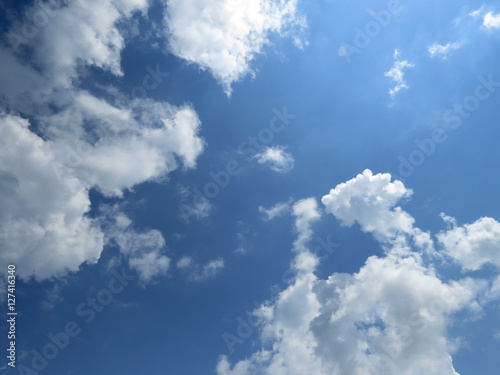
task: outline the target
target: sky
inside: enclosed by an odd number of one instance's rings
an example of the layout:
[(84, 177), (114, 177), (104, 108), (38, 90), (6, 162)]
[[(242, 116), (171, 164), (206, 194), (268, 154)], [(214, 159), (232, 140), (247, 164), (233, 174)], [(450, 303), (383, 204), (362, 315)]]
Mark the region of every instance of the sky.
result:
[[(135, 373), (238, 375), (417, 375), (497, 374), (500, 363), (500, 209), (498, 190), (500, 70), (500, 2), (474, 1), (212, 0), (5, 0), (0, 3), (0, 239), (1, 307), (0, 348), (15, 355), (0, 362), (0, 374), (106, 375)], [(15, 265), (15, 325), (9, 321), (9, 274)]]

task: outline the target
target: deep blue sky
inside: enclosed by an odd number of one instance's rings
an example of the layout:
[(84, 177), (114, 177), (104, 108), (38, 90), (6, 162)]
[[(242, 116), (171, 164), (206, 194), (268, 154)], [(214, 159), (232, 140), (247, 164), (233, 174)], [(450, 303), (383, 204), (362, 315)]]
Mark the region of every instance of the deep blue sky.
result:
[[(480, 76), (500, 81), (499, 53), (500, 28), (487, 29), (466, 14), (481, 7), (483, 1), (453, 1), (401, 1), (402, 11), (349, 63), (337, 53), (342, 43), (354, 44), (355, 27), (363, 28), (372, 18), (366, 9), (385, 10), (388, 2), (298, 1), (298, 12), (306, 17), (308, 26), (303, 34), (308, 43), (303, 49), (297, 48), (290, 38), (270, 33), (269, 42), (250, 62), (255, 74), (232, 84), (232, 95), (228, 97), (212, 72), (169, 52), (165, 36), (148, 36), (153, 28), (161, 27), (165, 5), (156, 0), (147, 11), (148, 19), (136, 14), (138, 34), (127, 36), (121, 54), (122, 78), (97, 67), (87, 67), (75, 84), (100, 98), (107, 98), (99, 87), (110, 85), (126, 96), (141, 82), (149, 66), (170, 73), (155, 89), (147, 92), (147, 98), (179, 106), (189, 102), (201, 121), (200, 134), (206, 145), (194, 169), (175, 169), (165, 179), (138, 183), (121, 197), (104, 197), (98, 189), (90, 190), (91, 217), (99, 217), (102, 206), (118, 204), (138, 232), (158, 230), (165, 239), (165, 253), (171, 260), (170, 270), (143, 286), (124, 260), (113, 268), (126, 268), (136, 278), (88, 325), (76, 313), (77, 306), (106, 286), (111, 278), (110, 261), (119, 259), (120, 249), (112, 241), (105, 246), (97, 265), (82, 264), (79, 271), (47, 280), (17, 281), (18, 332), (17, 345), (18, 364), (30, 365), (34, 348), (39, 351), (48, 341), (48, 333), (61, 331), (69, 320), (77, 322), (82, 331), (41, 373), (54, 374), (214, 374), (220, 355), (227, 355), (233, 364), (260, 349), (258, 329), (230, 354), (222, 337), (225, 332), (236, 334), (238, 317), (244, 317), (260, 303), (287, 287), (282, 278), (295, 255), (290, 251), (296, 236), (293, 216), (287, 215), (266, 222), (258, 208), (314, 196), (318, 200), (339, 184), (368, 169), (375, 173), (390, 173), (414, 191), (410, 200), (399, 203), (415, 220), (415, 226), (434, 235), (447, 228), (439, 216), (442, 212), (455, 218), (459, 226), (486, 216), (500, 220), (499, 174), (495, 172), (500, 155), (498, 125), (500, 90), (494, 92), (456, 129), (447, 129), (446, 140), (409, 176), (399, 176), (400, 155), (406, 159), (417, 147), (414, 141), (430, 138), (434, 129), (444, 127), (443, 113), (475, 92)], [(450, 326), (449, 337), (462, 337), (466, 344), (453, 355), (454, 369), (460, 374), (496, 374), (500, 341), (491, 335), (498, 330), (498, 303), (484, 305), (484, 317), (475, 321), (461, 311)], [(370, 233), (364, 233), (357, 224), (348, 228), (330, 214), (313, 224), (312, 250), (316, 245), (316, 238), (330, 238), (340, 245), (332, 256), (320, 263), (316, 273), (322, 280), (335, 272), (356, 273), (371, 255), (383, 256), (383, 249)], [(268, 126), (276, 110), (285, 108), (296, 117), (265, 146), (283, 146), (295, 158), (294, 168), (286, 173), (277, 173), (254, 160), (248, 161), (236, 150), (241, 143)], [(208, 216), (184, 222), (179, 211), (183, 189), (202, 189), (211, 180), (209, 173), (223, 171), (229, 160), (236, 160), (243, 170), (213, 199), (209, 199), (212, 208)], [(224, 267), (213, 277), (195, 282), (175, 262), (188, 255), (199, 267), (216, 258), (224, 258)], [(469, 274), (452, 262), (442, 261), (434, 265), (443, 281), (462, 278), (464, 274), (491, 279), (498, 273), (493, 267)], [(393, 67), (395, 50), (414, 67), (403, 70), (407, 86), (391, 97), (388, 90), (396, 84), (383, 74)], [(458, 42), (461, 46), (444, 57), (430, 55), (427, 48), (435, 43), (443, 44)], [(3, 21), (24, 20), (16, 10), (21, 3), (4, 2)], [(34, 131), (39, 124), (33, 114), (14, 109), (21, 117), (32, 118)], [(486, 6), (497, 15), (500, 5), (492, 1)], [(2, 100), (2, 107), (7, 113), (13, 109)], [(2, 373), (17, 374), (16, 370), (2, 368)], [(1, 346), (7, 344), (3, 324)], [(2, 22), (4, 33), (10, 23)], [(234, 252), (243, 246), (245, 254)]]

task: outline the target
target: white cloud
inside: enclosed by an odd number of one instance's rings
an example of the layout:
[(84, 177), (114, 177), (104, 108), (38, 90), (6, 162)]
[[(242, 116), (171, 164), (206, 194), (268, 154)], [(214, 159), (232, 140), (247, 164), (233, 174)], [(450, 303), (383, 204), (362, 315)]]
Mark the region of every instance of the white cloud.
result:
[(406, 68), (411, 68), (415, 65), (410, 63), (406, 60), (401, 61), (399, 58), (400, 51), (395, 50), (394, 57), (395, 61), (393, 67), (388, 71), (384, 73), (385, 76), (391, 78), (394, 83), (396, 84), (394, 88), (389, 90), (389, 94), (390, 94), (392, 98), (403, 88), (408, 88), (408, 87), (404, 78), (404, 74), (403, 70)]
[(0, 118), (0, 181), (2, 187), (0, 197), (2, 209), (0, 213), (0, 258), (3, 264), (12, 263), (18, 265), (18, 274), (24, 278), (32, 276), (39, 280), (64, 274), (70, 271), (77, 271), (83, 262), (94, 263), (99, 259), (103, 246), (104, 237), (96, 222), (85, 215), (90, 209), (90, 201), (88, 195), (88, 188), (85, 183), (71, 176), (57, 177), (53, 170), (52, 165), (57, 159), (50, 142), (46, 142), (29, 130), (29, 122), (17, 116), (10, 116), (2, 114)]
[[(248, 74), (252, 73), (251, 62), (256, 55), (262, 52), (263, 46), (269, 43), (269, 35), (273, 33), (282, 36), (294, 28), (304, 29), (305, 25), (305, 19), (297, 14), (297, 0), (260, 0), (256, 1), (234, 0), (172, 0), (167, 3), (167, 13), (165, 21), (169, 37), (170, 50), (176, 55), (190, 62), (198, 64), (202, 69), (208, 69), (222, 85), (226, 93), (230, 96), (232, 83), (240, 80)], [(295, 36), (296, 43), (300, 44), (299, 36)]]
[(217, 365), (216, 371), (218, 375), (249, 375), (249, 369), (251, 364), (249, 360), (242, 361), (238, 362), (232, 369), (228, 361), (226, 356), (221, 356)]
[[(178, 159), (185, 168), (195, 168), (196, 159), (204, 149), (204, 141), (198, 135), (200, 128), (200, 121), (191, 106), (176, 107), (164, 102), (154, 102), (150, 100), (135, 100), (119, 106), (114, 106), (103, 100), (92, 96), (88, 93), (74, 90), (67, 99), (64, 110), (41, 118), (45, 125), (44, 133), (52, 142), (61, 164), (69, 168), (59, 168), (84, 181), (91, 186), (96, 186), (106, 195), (121, 196), (123, 190), (129, 189), (141, 182), (160, 179), (179, 166)], [(84, 123), (94, 123), (91, 132), (96, 132), (99, 136), (98, 140), (92, 142), (88, 133), (84, 129)]]
[(187, 268), (192, 264), (192, 260), (190, 257), (186, 256), (183, 256), (177, 263), (177, 267), (182, 269)]
[(213, 205), (209, 201), (204, 195), (193, 190), (193, 191), (187, 188), (181, 188), (179, 191), (181, 197), (179, 205), (179, 212), (182, 219), (188, 223), (189, 223), (191, 215), (196, 217), (194, 218), (201, 219), (207, 217), (213, 209)]
[(476, 18), (483, 12), (484, 8), (484, 6), (481, 6), (479, 9), (472, 11), (467, 14), (467, 16), (474, 18)]
[(163, 235), (157, 230), (138, 231), (133, 227), (132, 222), (128, 217), (121, 213), (118, 206), (110, 208), (102, 208), (101, 210), (107, 217), (110, 223), (106, 229), (106, 234), (109, 240), (113, 240), (118, 246), (121, 252), (127, 259), (130, 267), (137, 271), (141, 283), (145, 284), (149, 282), (154, 278), (161, 275), (165, 275), (170, 266), (170, 259), (164, 254), (165, 250), (165, 241)]
[[(326, 279), (318, 279), (315, 273), (317, 262), (297, 273), (295, 279), (274, 300), (263, 305), (253, 313), (261, 319), (260, 333), (261, 347), (249, 357), (231, 366), (226, 356), (219, 357), (217, 375), (249, 375), (253, 374), (286, 375), (312, 374), (323, 375), (361, 374), (458, 375), (452, 364), (451, 350), (457, 349), (458, 338), (449, 338), (447, 331), (455, 312), (477, 305), (475, 301), (483, 283), (470, 279), (443, 282), (431, 265), (424, 265), (420, 251), (389, 251), (385, 257), (371, 256), (356, 274), (334, 273)], [(400, 182), (390, 182), (390, 175), (374, 175), (368, 170), (354, 179), (336, 187), (324, 199), (325, 207), (347, 223), (358, 221), (363, 229), (388, 235), (396, 231), (408, 231), (412, 226), (403, 223), (408, 220), (393, 206), (401, 199), (409, 196), (412, 192)], [(306, 240), (312, 236), (310, 225), (319, 216), (314, 199), (309, 198), (294, 205), (295, 224), (298, 234), (297, 243), (301, 237)], [(292, 268), (306, 255), (311, 255), (304, 240), (301, 244)], [(388, 229), (381, 228), (385, 219)], [(399, 247), (400, 243), (394, 241), (392, 246)]]
[(453, 50), (458, 50), (461, 46), (461, 44), (457, 42), (453, 43), (448, 43), (445, 45), (441, 45), (437, 43), (435, 43), (432, 45), (428, 47), (428, 51), (431, 57), (440, 56), (441, 56), (441, 58), (445, 59), (449, 53)]
[(118, 21), (124, 21), (136, 11), (146, 11), (148, 4), (148, 0), (124, 0), (120, 1), (104, 0), (81, 0), (69, 2), (54, 10), (54, 15), (48, 19), (46, 25), (37, 28), (38, 32), (32, 39), (19, 40), (14, 35), (23, 36), (22, 24), (15, 24), (9, 35), (13, 45), (17, 46), (19, 41), (24, 44), (36, 46), (34, 57), (41, 66), (53, 85), (71, 87), (72, 80), (77, 78), (77, 69), (81, 66), (94, 66), (111, 72), (116, 75), (123, 75), (120, 64), (120, 54), (124, 46), (124, 40), (116, 25)]
[(317, 284), (314, 291), (322, 306), (320, 313), (311, 323), (311, 330), (317, 339), (317, 355), (324, 361), (325, 373), (360, 373), (412, 374), (456, 374), (453, 368), (446, 338), (446, 329), (450, 314), (466, 306), (472, 295), (459, 284), (444, 284), (433, 272), (422, 265), (416, 255), (404, 258), (389, 256), (384, 258), (370, 257), (358, 273), (353, 275), (335, 274)]
[[(77, 271), (82, 263), (96, 263), (103, 249), (105, 237), (114, 237), (109, 226), (102, 226), (102, 218), (92, 219), (86, 216), (90, 209), (89, 189), (96, 188), (106, 195), (121, 197), (124, 191), (146, 181), (165, 180), (170, 172), (180, 167), (193, 169), (205, 143), (199, 136), (200, 120), (190, 105), (177, 106), (146, 99), (131, 100), (112, 87), (107, 87), (106, 100), (79, 88), (80, 78), (86, 75), (90, 66), (104, 70), (116, 76), (122, 75), (120, 54), (126, 44), (123, 36), (133, 12), (146, 12), (149, 2), (145, 0), (82, 0), (58, 5), (46, 26), (39, 27), (37, 35), (30, 39), (12, 39), (14, 35), (22, 35), (22, 24), (15, 22), (9, 32), (14, 46), (19, 42), (32, 49), (31, 66), (17, 55), (18, 45), (15, 50), (1, 49), (0, 53), (16, 77), (0, 73), (0, 90), (2, 105), (30, 117), (31, 124), (20, 117), (1, 113), (0, 185), (5, 186), (0, 196), (3, 206), (0, 216), (0, 260), (18, 264), (21, 277), (33, 276), (38, 280), (61, 276), (70, 271)], [(141, 233), (131, 230), (126, 234), (122, 234), (120, 247), (129, 261), (130, 266), (138, 271), (142, 282), (146, 282), (156, 275), (166, 273), (170, 260), (159, 251), (162, 246), (158, 241), (156, 250), (130, 252), (130, 243), (162, 239), (160, 232)]]
[(210, 261), (203, 265), (195, 264), (190, 256), (183, 256), (177, 263), (177, 267), (187, 273), (187, 279), (194, 281), (201, 281), (215, 277), (225, 266), (223, 258), (214, 259)]
[(398, 201), (409, 198), (413, 193), (411, 189), (407, 189), (400, 181), (391, 182), (391, 174), (380, 174), (374, 175), (369, 169), (358, 175), (354, 179), (338, 185), (322, 198), (322, 202), (325, 206), (327, 212), (331, 213), (341, 221), (343, 225), (350, 226), (358, 222), (363, 231), (370, 232), (383, 238), (394, 238), (398, 232), (408, 233), (412, 231), (414, 219), (399, 207), (395, 207)]
[(161, 178), (178, 167), (177, 158), (181, 161), (185, 168), (195, 168), (197, 157), (204, 149), (204, 142), (198, 135), (200, 127), (200, 122), (194, 110), (187, 106), (178, 108), (166, 103), (143, 101), (135, 101), (132, 108), (138, 115), (128, 123), (129, 131), (125, 133), (126, 123), (121, 125), (122, 132), (101, 139), (75, 169), (76, 174), (87, 181), (92, 185), (98, 186), (102, 192), (108, 195), (121, 195), (122, 190), (131, 188), (138, 183)]
[(466, 224), (462, 226), (456, 226), (444, 232), (439, 233), (437, 237), (439, 241), (445, 248), (449, 255), (459, 263), (464, 270), (478, 270), (487, 264), (492, 264), (500, 269), (500, 223), (492, 218), (483, 217), (471, 224)]
[(500, 28), (500, 13), (498, 13), (494, 15), (493, 12), (488, 12), (484, 17), (483, 22), (483, 26), (484, 26), (489, 29), (496, 29)]
[(292, 208), (292, 215), (295, 216), (295, 228), (298, 234), (298, 236), (294, 243), (293, 249), (296, 251), (307, 251), (306, 245), (313, 233), (311, 227), (312, 223), (319, 220), (321, 216), (321, 214), (318, 209), (316, 199), (314, 198), (307, 198), (297, 201)]
[[(152, 109), (149, 116), (157, 116), (148, 124), (142, 116), (122, 124), (122, 133), (115, 134), (110, 130), (94, 146), (79, 137), (72, 139), (67, 133), (46, 142), (30, 131), (26, 120), (11, 116), (2, 116), (3, 147), (0, 157), (3, 183), (10, 187), (3, 192), (3, 200), (12, 202), (18, 201), (17, 205), (5, 204), (3, 212), (2, 256), (23, 265), (25, 275), (34, 275), (39, 279), (66, 272), (63, 269), (75, 271), (85, 261), (96, 262), (102, 250), (102, 234), (96, 223), (84, 216), (90, 209), (89, 188), (96, 187), (107, 195), (122, 196), (122, 191), (145, 181), (160, 179), (178, 167), (177, 158), (187, 168), (195, 166), (195, 158), (203, 150), (203, 142), (197, 135), (200, 122), (190, 107), (176, 108), (165, 103), (141, 104), (140, 110)], [(56, 134), (59, 120), (64, 124), (65, 115), (57, 114), (57, 119), (46, 118), (48, 124), (53, 124)], [(72, 130), (64, 129), (80, 134), (79, 122), (74, 121)], [(35, 250), (39, 255), (29, 254)], [(73, 107), (69, 112), (76, 113)], [(129, 111), (120, 109), (120, 113)]]
[(290, 153), (286, 152), (284, 147), (278, 146), (272, 147), (267, 147), (261, 152), (255, 155), (254, 157), (259, 164), (264, 164), (268, 165), (274, 171), (281, 173), (286, 173), (292, 170), (294, 166), (294, 158)]
[(448, 228), (453, 227), (455, 227), (457, 224), (456, 219), (450, 216), (443, 214), (445, 213), (440, 213), (440, 216), (445, 223), (447, 224)]
[(129, 259), (129, 264), (131, 268), (136, 270), (142, 283), (147, 283), (154, 277), (165, 274), (169, 268), (170, 262), (169, 258), (157, 252), (150, 252)]
[(398, 202), (406, 200), (412, 195), (413, 191), (405, 187), (401, 181), (391, 182), (391, 175), (386, 173), (373, 175), (371, 171), (367, 169), (362, 174), (358, 174), (355, 178), (338, 185), (322, 198), (322, 202), (325, 206), (326, 211), (332, 214), (341, 221), (342, 225), (351, 226), (357, 222), (363, 231), (372, 233), (379, 242), (390, 245), (389, 250), (393, 252), (398, 251), (403, 253), (409, 250), (407, 240), (411, 239), (416, 248), (424, 250), (428, 253), (433, 253), (433, 242), (428, 233), (414, 227), (414, 218), (398, 206)]
[(274, 218), (282, 216), (290, 211), (290, 207), (289, 202), (279, 202), (273, 206), (268, 209), (262, 206), (258, 207), (260, 213), (262, 213), (265, 215), (264, 220), (267, 221), (274, 219)]
[(198, 264), (188, 278), (195, 281), (200, 281), (215, 277), (224, 267), (224, 261), (222, 258), (218, 258), (208, 262), (208, 263), (200, 267)]

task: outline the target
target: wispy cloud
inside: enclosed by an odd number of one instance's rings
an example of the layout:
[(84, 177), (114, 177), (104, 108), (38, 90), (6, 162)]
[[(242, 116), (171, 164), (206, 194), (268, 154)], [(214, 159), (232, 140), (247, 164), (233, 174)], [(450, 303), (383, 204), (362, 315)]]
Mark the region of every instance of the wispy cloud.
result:
[(262, 206), (258, 207), (259, 212), (264, 214), (264, 220), (266, 221), (274, 219), (274, 218), (282, 216), (290, 211), (290, 203), (288, 202), (279, 202), (273, 206), (268, 209)]
[(500, 13), (493, 14), (495, 13), (492, 11), (488, 11), (485, 15), (485, 9), (484, 5), (480, 7), (480, 8), (470, 12), (466, 15), (468, 16), (475, 19), (480, 18), (478, 17), (483, 16), (483, 22), (482, 24), (485, 28), (490, 29), (496, 29), (500, 28)]
[(450, 43), (450, 42), (445, 45), (441, 45), (437, 43), (435, 43), (428, 47), (428, 51), (431, 57), (434, 57), (439, 56), (443, 59), (446, 59), (447, 55), (452, 51), (454, 50), (458, 50), (461, 46), (461, 44), (457, 42), (453, 43)]
[(108, 236), (107, 241), (112, 240), (117, 244), (121, 252), (128, 260), (129, 266), (138, 273), (140, 282), (144, 285), (150, 282), (157, 277), (166, 274), (170, 267), (170, 258), (165, 255), (166, 246), (164, 238), (160, 231), (156, 230), (138, 231), (133, 227), (132, 221), (119, 210), (119, 206), (112, 207), (104, 207), (100, 210), (107, 216), (110, 222), (105, 224), (107, 228), (106, 232)]
[(481, 6), (479, 9), (472, 11), (467, 14), (467, 16), (474, 18), (475, 18), (479, 17), (482, 12), (483, 12), (484, 8), (484, 6)]
[(403, 88), (408, 88), (408, 87), (404, 78), (404, 74), (403, 70), (406, 68), (411, 68), (415, 65), (410, 63), (406, 60), (400, 61), (399, 56), (400, 52), (396, 49), (393, 56), (395, 61), (393, 67), (388, 71), (384, 73), (385, 76), (390, 78), (396, 83), (395, 87), (389, 90), (389, 94), (390, 94), (392, 98)]
[[(208, 217), (213, 208), (213, 206), (204, 195), (200, 193), (196, 190), (191, 191), (190, 189), (183, 187), (179, 188), (179, 192), (181, 199), (179, 206), (180, 216), (185, 220), (189, 221), (189, 218), (194, 215), (196, 219), (200, 219)], [(190, 198), (193, 202), (189, 203), (188, 202)]]
[(216, 259), (210, 261), (203, 265), (196, 264), (190, 256), (183, 256), (176, 264), (177, 268), (184, 271), (188, 273), (187, 279), (194, 281), (200, 281), (215, 277), (224, 267), (224, 260), (220, 257)]
[(187, 268), (192, 264), (192, 260), (190, 257), (186, 256), (184, 256), (176, 264), (178, 268), (183, 269)]
[(212, 278), (216, 276), (218, 272), (224, 268), (224, 261), (222, 258), (218, 258), (209, 262), (201, 267), (196, 267), (194, 271), (190, 274), (189, 279), (196, 281), (201, 281), (207, 279)]
[(285, 173), (290, 171), (293, 169), (295, 160), (291, 154), (285, 151), (285, 148), (280, 146), (273, 147), (269, 147), (265, 148), (262, 152), (255, 155), (254, 157), (259, 164), (267, 164), (274, 171), (281, 173)]

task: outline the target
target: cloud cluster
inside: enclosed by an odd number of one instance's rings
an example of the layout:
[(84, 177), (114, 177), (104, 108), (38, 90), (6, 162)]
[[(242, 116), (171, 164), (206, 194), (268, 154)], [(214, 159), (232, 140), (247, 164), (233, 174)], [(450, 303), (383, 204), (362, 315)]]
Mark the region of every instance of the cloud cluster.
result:
[[(498, 280), (488, 292), (485, 280), (466, 278), (455, 280), (445, 280), (436, 272), (433, 264), (425, 261), (424, 250), (410, 247), (423, 232), (413, 226), (414, 219), (396, 204), (410, 196), (412, 191), (398, 181), (392, 182), (389, 174), (374, 174), (367, 170), (353, 179), (338, 185), (322, 198), (326, 210), (347, 225), (359, 224), (362, 230), (373, 234), (386, 248), (385, 256), (370, 256), (356, 274), (335, 273), (322, 280), (315, 275), (318, 260), (306, 247), (312, 234), (311, 225), (320, 215), (313, 197), (294, 204), (292, 211), (298, 236), (293, 248), (296, 254), (292, 269), (309, 257), (308, 267), (302, 267), (290, 284), (273, 300), (265, 303), (253, 313), (262, 321), (260, 328), (261, 348), (247, 358), (232, 365), (226, 356), (220, 356), (216, 370), (218, 375), (248, 375), (252, 374), (287, 375), (312, 374), (325, 375), (360, 374), (458, 375), (453, 366), (452, 355), (459, 341), (449, 336), (448, 330), (457, 311), (469, 311), (476, 315), (482, 309), (478, 301), (499, 297)], [(457, 228), (454, 219), (447, 217), (447, 222), (451, 227), (437, 236), (446, 253), (471, 269), (476, 269), (487, 262), (496, 263), (493, 249), (499, 249), (498, 236), (499, 223), (489, 218), (483, 218), (470, 225)]]
[(273, 33), (282, 36), (294, 29), (299, 29), (299, 34), (295, 33), (296, 43), (300, 45), (300, 30), (305, 27), (305, 20), (297, 14), (297, 0), (259, 0), (255, 1), (235, 0), (172, 0), (167, 3), (167, 11), (165, 22), (169, 37), (169, 45), (172, 53), (191, 63), (195, 63), (203, 69), (209, 69), (223, 87), (226, 93), (230, 96), (232, 83), (240, 80), (252, 71), (250, 64), (256, 54), (261, 53), (263, 46), (269, 43), (269, 35)]
[(496, 13), (495, 15), (493, 11), (485, 11), (486, 6), (482, 5), (481, 7), (475, 10), (468, 13), (467, 16), (476, 19), (482, 16), (482, 23), (483, 27), (489, 30), (496, 29), (500, 29), (500, 13)]
[[(34, 277), (38, 280), (61, 276), (70, 271), (77, 271), (81, 263), (96, 263), (107, 240), (114, 239), (132, 268), (136, 269), (143, 283), (164, 272), (169, 268), (169, 259), (163, 253), (163, 237), (158, 231), (136, 232), (130, 222), (125, 227), (103, 224), (106, 220), (90, 217), (89, 190), (95, 188), (107, 196), (122, 197), (124, 191), (144, 182), (164, 179), (176, 168), (194, 168), (198, 157), (204, 149), (204, 141), (199, 135), (201, 122), (190, 104), (177, 106), (148, 99), (130, 99), (113, 87), (96, 86), (91, 89), (82, 89), (81, 82), (92, 68), (116, 77), (122, 76), (121, 53), (125, 45), (125, 35), (133, 26), (132, 17), (147, 11), (148, 0), (82, 0), (68, 3), (51, 2), (38, 9), (39, 3), (27, 10), (23, 22), (14, 21), (8, 35), (11, 48), (0, 48), (0, 55), (5, 57), (10, 71), (17, 74), (14, 78), (0, 73), (1, 112), (0, 184), (4, 187), (0, 196), (3, 210), (0, 214), (0, 262), (17, 263), (20, 277)], [(32, 34), (26, 35), (30, 14), (46, 14), (47, 22), (39, 23)], [(24, 54), (27, 49), (32, 57), (27, 64)]]

